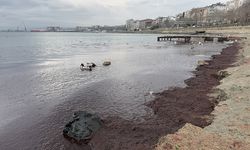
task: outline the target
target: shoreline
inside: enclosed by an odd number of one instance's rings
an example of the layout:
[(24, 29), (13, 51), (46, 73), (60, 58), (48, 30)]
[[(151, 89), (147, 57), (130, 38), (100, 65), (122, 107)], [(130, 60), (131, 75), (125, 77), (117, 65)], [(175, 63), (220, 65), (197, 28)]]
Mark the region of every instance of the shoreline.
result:
[(93, 138), (90, 143), (91, 149), (154, 149), (155, 146), (160, 138), (165, 135), (175, 133), (187, 123), (189, 123), (203, 128), (211, 124), (213, 117), (211, 113), (213, 112), (215, 107), (218, 102), (216, 99), (212, 99), (207, 94), (212, 93), (213, 88), (220, 84), (220, 79), (214, 77), (217, 73), (217, 72), (233, 66), (236, 61), (235, 59), (240, 48), (237, 43), (222, 50), (221, 54), (217, 55), (213, 55), (211, 60), (207, 61), (210, 64), (202, 66), (198, 66), (194, 72), (193, 72), (195, 76), (185, 81), (188, 87), (182, 88), (175, 88), (167, 90), (157, 94), (154, 100), (146, 104), (148, 107), (152, 108), (155, 114), (153, 118), (148, 118), (144, 123), (135, 123), (118, 118), (112, 118), (105, 120), (104, 126)]
[(175, 133), (163, 136), (157, 143), (156, 150), (175, 149), (181, 149), (185, 150), (194, 149), (201, 149), (208, 150), (212, 149), (217, 150), (226, 150), (230, 149), (245, 150), (250, 149), (250, 120), (249, 116), (250, 108), (249, 94), (250, 76), (250, 69), (249, 71), (250, 63), (250, 29), (248, 25), (248, 28), (224, 28), (220, 30), (212, 29), (208, 31), (215, 34), (230, 35), (237, 37), (238, 36), (243, 36), (248, 38), (240, 41), (239, 40), (240, 48), (237, 60), (233, 66), (225, 70), (229, 76), (221, 80), (219, 85), (215, 88), (222, 92), (220, 96), (219, 93), (213, 92), (208, 96), (216, 97), (222, 100), (217, 105), (212, 113), (214, 117), (212, 124), (204, 128), (201, 128), (188, 123), (184, 127), (180, 129)]
[[(104, 80), (101, 82), (94, 83), (93, 86), (86, 86), (86, 88), (79, 88), (79, 91), (73, 92), (72, 96), (67, 96), (66, 100), (58, 105), (53, 106), (49, 108), (44, 105), (28, 109), (26, 109), (30, 112), (22, 116), (3, 128), (1, 143), (1, 147), (4, 149), (15, 149), (15, 147), (22, 147), (25, 149), (35, 149), (39, 148), (44, 149), (52, 149), (60, 145), (61, 148), (70, 149), (73, 147), (78, 145), (71, 143), (62, 136), (63, 127), (69, 120), (74, 112), (80, 110), (88, 110), (91, 112), (100, 112), (103, 110), (104, 113), (98, 113), (104, 118), (109, 116), (105, 112), (112, 112), (112, 108), (104, 106), (100, 105), (101, 111), (97, 111), (95, 103), (96, 101), (105, 102), (110, 102), (109, 96), (104, 96), (105, 91), (102, 91), (103, 89), (117, 87), (116, 83), (120, 84), (125, 82), (117, 82), (115, 79), (112, 83), (108, 80)], [(189, 51), (190, 46), (185, 46), (180, 49), (181, 55), (187, 56), (191, 59), (192, 55), (197, 55), (196, 60), (189, 64), (182, 60), (173, 61), (177, 63), (170, 63), (174, 71), (178, 68), (193, 67), (187, 70), (181, 69), (179, 70), (184, 73), (185, 77), (180, 80), (179, 79), (183, 74), (178, 72), (174, 78), (178, 78), (181, 87), (184, 87), (183, 81), (191, 76), (192, 76), (191, 72), (195, 69), (198, 58), (202, 58), (206, 59), (205, 54), (209, 55), (211, 57), (210, 53), (217, 54), (221, 51), (222, 47), (216, 44), (211, 44), (211, 49), (208, 49), (209, 53), (205, 51), (201, 52), (198, 52), (207, 49), (206, 43), (204, 46), (199, 46), (199, 50)], [(142, 98), (138, 107), (135, 105), (129, 105), (125, 109), (129, 110), (120, 115), (133, 115), (132, 121), (133, 120), (138, 123), (142, 120), (144, 116), (149, 117), (152, 115), (152, 110), (144, 105), (145, 99)], [(164, 86), (169, 85), (164, 82), (172, 79), (171, 72), (167, 71), (165, 76), (161, 76), (160, 81), (159, 79), (153, 80), (156, 84), (152, 83), (157, 87), (161, 85), (157, 82), (159, 81)], [(121, 98), (122, 103), (117, 103), (117, 106), (123, 106), (123, 102), (129, 101), (135, 101), (134, 96), (128, 95), (124, 95), (131, 97), (123, 100)], [(117, 92), (125, 92), (127, 86), (121, 86), (125, 88), (117, 88)], [(157, 90), (152, 90), (159, 92), (168, 88), (164, 88)], [(148, 115), (141, 115), (140, 109)], [(149, 90), (147, 89), (139, 95), (143, 95)], [(156, 57), (152, 57), (156, 59), (158, 55), (163, 53), (155, 53)], [(196, 54), (204, 54), (204, 55), (199, 56)], [(80, 74), (77, 72), (79, 68), (77, 67), (76, 73)], [(175, 86), (177, 84), (170, 84), (170, 85)], [(7, 118), (14, 113), (13, 111)], [(115, 68), (115, 64), (111, 67)], [(88, 104), (88, 101), (93, 103)], [(119, 115), (111, 115), (113, 116), (120, 116)], [(158, 73), (154, 75), (157, 77)], [(165, 47), (163, 51), (166, 51)], [(69, 95), (66, 92), (65, 95)], [(119, 97), (115, 99), (119, 100)], [(135, 127), (134, 130), (138, 130)]]

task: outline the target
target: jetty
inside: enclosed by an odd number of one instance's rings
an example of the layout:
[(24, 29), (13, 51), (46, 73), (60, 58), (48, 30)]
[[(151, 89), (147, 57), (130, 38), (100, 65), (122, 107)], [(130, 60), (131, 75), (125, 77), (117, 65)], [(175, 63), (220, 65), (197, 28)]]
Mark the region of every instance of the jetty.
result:
[(213, 35), (167, 35), (163, 36), (157, 37), (157, 41), (159, 42), (166, 41), (182, 41), (186, 43), (190, 42), (193, 39), (197, 39), (202, 40), (202, 42), (208, 41), (212, 41), (221, 42), (235, 40), (246, 39), (246, 37), (235, 37), (229, 36)]

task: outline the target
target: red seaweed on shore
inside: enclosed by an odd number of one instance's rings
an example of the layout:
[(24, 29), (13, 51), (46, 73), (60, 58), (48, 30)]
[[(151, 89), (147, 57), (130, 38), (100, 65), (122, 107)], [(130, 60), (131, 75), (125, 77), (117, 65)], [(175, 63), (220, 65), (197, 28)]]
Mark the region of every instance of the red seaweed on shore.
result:
[(197, 67), (193, 77), (185, 81), (188, 87), (182, 88), (176, 88), (164, 91), (161, 93), (157, 94), (156, 99), (146, 104), (148, 107), (152, 108), (155, 114), (154, 116), (141, 123), (136, 123), (117, 118), (112, 118), (105, 120), (105, 125), (93, 138), (90, 143), (92, 149), (101, 150), (116, 150), (120, 149), (139, 150), (152, 150), (157, 143), (160, 137), (173, 133), (188, 123), (201, 127), (205, 127), (212, 123), (211, 114), (217, 104), (216, 99), (212, 99), (207, 95), (212, 92), (213, 88), (220, 84), (220, 79), (213, 76), (220, 71), (232, 66), (240, 48), (237, 43), (222, 50), (221, 55), (214, 55), (211, 60), (209, 60), (207, 65)]

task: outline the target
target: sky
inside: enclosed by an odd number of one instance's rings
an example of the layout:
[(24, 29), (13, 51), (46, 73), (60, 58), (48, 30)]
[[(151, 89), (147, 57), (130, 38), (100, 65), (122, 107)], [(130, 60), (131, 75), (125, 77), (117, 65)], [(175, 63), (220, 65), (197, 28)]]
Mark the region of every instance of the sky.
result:
[(18, 27), (23, 29), (24, 25), (28, 28), (39, 28), (49, 26), (76, 27), (74, 26), (106, 25), (118, 25), (125, 24), (126, 20), (131, 18), (138, 19), (151, 18), (155, 18), (161, 16), (173, 16), (179, 13), (192, 8), (206, 6), (215, 3), (228, 1), (226, 0), (0, 0), (0, 29), (13, 29)]

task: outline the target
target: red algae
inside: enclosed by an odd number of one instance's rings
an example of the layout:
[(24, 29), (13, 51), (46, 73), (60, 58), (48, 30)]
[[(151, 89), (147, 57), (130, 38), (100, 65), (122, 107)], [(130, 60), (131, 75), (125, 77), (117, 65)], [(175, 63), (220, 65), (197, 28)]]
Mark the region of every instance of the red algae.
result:
[(179, 129), (183, 127), (187, 122), (203, 128), (211, 124), (212, 120), (211, 112), (213, 111), (217, 103), (215, 99), (212, 99), (207, 95), (212, 92), (213, 88), (220, 84), (220, 79), (214, 76), (220, 71), (232, 66), (236, 59), (240, 47), (237, 43), (222, 50), (221, 54), (212, 56), (211, 60), (207, 61), (208, 64), (202, 66), (198, 66), (194, 72), (194, 77), (191, 78), (185, 81), (188, 87), (182, 88), (175, 88), (167, 90), (157, 94), (155, 99), (145, 105), (153, 109), (155, 115), (152, 117), (141, 123), (137, 123), (117, 118), (110, 118), (105, 120), (105, 125), (93, 138), (90, 143), (91, 148), (98, 150), (102, 149), (113, 150), (123, 149), (136, 150), (149, 150), (154, 148), (160, 137), (164, 136), (168, 134), (174, 133)]

